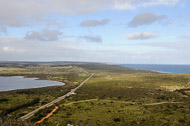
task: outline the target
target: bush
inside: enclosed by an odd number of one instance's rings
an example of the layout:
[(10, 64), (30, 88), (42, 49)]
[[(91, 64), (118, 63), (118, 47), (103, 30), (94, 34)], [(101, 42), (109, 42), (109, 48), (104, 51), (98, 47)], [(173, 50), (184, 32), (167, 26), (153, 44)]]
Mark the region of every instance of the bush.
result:
[(9, 100), (5, 98), (2, 99), (0, 99), (0, 103), (7, 101)]
[(114, 118), (114, 122), (120, 122), (121, 121), (120, 118)]
[(35, 104), (39, 102), (40, 100), (41, 99), (37, 98), (32, 101), (21, 105), (10, 108), (3, 111), (0, 116), (2, 118), (8, 114), (15, 111), (20, 109), (23, 108), (28, 107)]

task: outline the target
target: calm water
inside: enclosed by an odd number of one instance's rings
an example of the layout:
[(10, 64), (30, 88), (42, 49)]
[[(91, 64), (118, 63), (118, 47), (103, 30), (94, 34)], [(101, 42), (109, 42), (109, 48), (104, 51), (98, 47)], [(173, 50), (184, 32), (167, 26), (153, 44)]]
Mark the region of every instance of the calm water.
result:
[(159, 72), (168, 73), (190, 73), (190, 65), (157, 65), (141, 64), (121, 64), (124, 66), (140, 70), (154, 70)]
[(60, 85), (64, 85), (64, 83), (59, 82), (55, 81), (43, 80), (35, 80), (38, 78), (25, 78), (22, 76), (18, 76), (4, 77), (0, 76), (0, 91), (5, 91), (19, 89), (35, 88), (42, 87), (51, 86)]

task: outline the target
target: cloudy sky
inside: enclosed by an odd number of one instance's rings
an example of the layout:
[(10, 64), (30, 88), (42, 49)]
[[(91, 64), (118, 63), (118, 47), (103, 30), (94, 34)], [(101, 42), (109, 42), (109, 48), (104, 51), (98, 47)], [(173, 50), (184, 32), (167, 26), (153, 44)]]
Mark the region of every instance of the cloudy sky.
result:
[(0, 0), (0, 61), (79, 61), (102, 62), (128, 63), (149, 64), (190, 64), (190, 0), (29, 0)]

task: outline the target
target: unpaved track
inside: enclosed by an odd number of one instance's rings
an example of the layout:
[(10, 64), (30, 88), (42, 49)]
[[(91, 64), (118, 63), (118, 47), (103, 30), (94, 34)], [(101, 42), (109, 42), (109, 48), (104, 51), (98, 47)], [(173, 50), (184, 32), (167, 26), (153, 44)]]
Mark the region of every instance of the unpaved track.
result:
[[(64, 106), (67, 106), (72, 104), (81, 103), (93, 101), (99, 101), (110, 102), (114, 102), (128, 104), (137, 104), (133, 102), (116, 101), (117, 100), (106, 100), (100, 99), (102, 100), (98, 99), (90, 99), (88, 100), (84, 100), (73, 102), (69, 102), (71, 103), (64, 104)], [(159, 102), (157, 103), (143, 104), (143, 105), (147, 106), (151, 105), (149, 106), (153, 105), (151, 106), (156, 105), (169, 104), (181, 104), (185, 102)]]
[(154, 105), (169, 104), (180, 104), (184, 102), (158, 102), (160, 103), (156, 103), (144, 104), (148, 106), (149, 104), (149, 106)]
[(49, 113), (39, 121), (36, 122), (36, 124), (35, 122), (33, 126), (37, 126), (35, 125), (38, 124), (42, 122), (46, 119), (50, 117), (52, 114), (53, 116), (53, 114), (58, 108), (58, 106), (54, 106), (56, 107)]
[(136, 104), (132, 102), (129, 102), (120, 101), (110, 100), (106, 100), (100, 99), (102, 100), (98, 99), (91, 99), (87, 100), (83, 100), (74, 102), (69, 102), (71, 103), (64, 104), (64, 106), (67, 106), (72, 104), (81, 103), (93, 101), (99, 101), (110, 102), (114, 102), (128, 104)]
[(25, 120), (29, 118), (34, 115), (34, 114), (40, 110), (51, 106), (60, 101), (73, 94), (74, 94), (74, 92), (80, 88), (80, 87), (84, 85), (84, 83), (88, 81), (88, 80), (94, 76), (93, 72), (91, 75), (91, 76), (84, 80), (80, 85), (73, 89), (68, 93), (54, 100), (49, 103), (48, 103), (33, 111), (25, 115), (20, 118), (21, 120)]

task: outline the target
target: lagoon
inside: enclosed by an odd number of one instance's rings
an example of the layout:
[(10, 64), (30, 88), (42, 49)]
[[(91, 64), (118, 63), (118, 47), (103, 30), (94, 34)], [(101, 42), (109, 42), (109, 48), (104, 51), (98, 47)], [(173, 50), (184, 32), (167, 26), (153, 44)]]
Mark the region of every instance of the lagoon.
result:
[(6, 91), (20, 89), (38, 88), (40, 87), (53, 86), (64, 85), (64, 83), (55, 81), (43, 80), (36, 80), (39, 78), (26, 78), (22, 76), (14, 76), (8, 77), (0, 76), (0, 92), (2, 91)]

